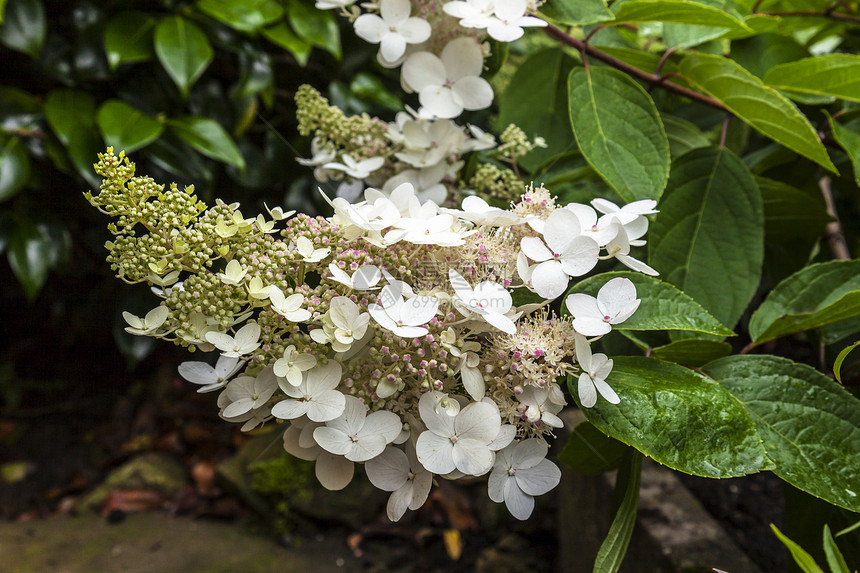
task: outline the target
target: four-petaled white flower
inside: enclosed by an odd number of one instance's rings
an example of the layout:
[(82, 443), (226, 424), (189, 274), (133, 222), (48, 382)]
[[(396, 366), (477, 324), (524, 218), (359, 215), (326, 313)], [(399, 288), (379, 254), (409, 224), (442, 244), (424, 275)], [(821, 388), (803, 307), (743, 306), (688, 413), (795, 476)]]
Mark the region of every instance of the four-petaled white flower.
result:
[(392, 492), (387, 504), (387, 515), (391, 521), (399, 521), (407, 509), (416, 510), (422, 506), (426, 500), (432, 485), (432, 474), (424, 468), (418, 460), (411, 442), (407, 442), (406, 451), (393, 447), (388, 447), (379, 455), (367, 462), (365, 468), (368, 478), (373, 485), (382, 490)]
[(292, 322), (304, 322), (311, 318), (312, 314), (308, 310), (300, 307), (304, 302), (304, 295), (298, 293), (285, 297), (282, 290), (276, 286), (271, 286), (269, 292), (269, 297), (272, 309), (276, 312)]
[(565, 209), (556, 209), (547, 219), (543, 227), (543, 240), (537, 237), (523, 237), (520, 245), (523, 252), (531, 259), (539, 263), (531, 272), (530, 282), (536, 293), (547, 300), (554, 299), (561, 295), (567, 286), (570, 276), (580, 276), (591, 270), (597, 263), (600, 249), (598, 243), (590, 237), (579, 234), (581, 226), (577, 217), (572, 211)]
[(488, 492), (491, 500), (498, 503), (504, 502), (511, 514), (519, 520), (526, 520), (531, 514), (534, 507), (534, 496), (543, 495), (558, 485), (562, 473), (552, 462), (546, 459), (547, 445), (542, 439), (530, 438), (520, 442), (511, 444), (497, 453), (496, 460), (488, 480)]
[(222, 332), (207, 332), (205, 336), (206, 340), (222, 351), (222, 356), (233, 357), (237, 357), (250, 353), (259, 348), (261, 344), (259, 340), (261, 329), (259, 325), (255, 323), (248, 323), (237, 331), (234, 337)]
[(593, 407), (597, 401), (597, 392), (612, 404), (620, 404), (620, 399), (614, 390), (607, 384), (605, 380), (612, 370), (613, 361), (604, 354), (600, 353), (592, 354), (589, 342), (578, 332), (575, 336), (575, 348), (577, 360), (583, 371), (580, 375), (578, 381), (578, 393), (581, 405), (587, 408)]
[(189, 382), (203, 386), (197, 392), (202, 393), (210, 392), (224, 387), (232, 376), (236, 374), (245, 363), (235, 357), (219, 356), (214, 367), (203, 361), (187, 361), (180, 364), (178, 368), (178, 373)]
[(416, 451), (418, 459), (427, 470), (433, 473), (443, 475), (458, 470), (464, 474), (477, 476), (482, 475), (489, 471), (493, 464), (495, 455), (490, 445), (500, 433), (501, 421), (498, 408), (486, 402), (473, 402), (462, 408), (456, 416), (449, 416), (446, 412), (438, 413), (435, 407), (438, 401), (437, 392), (431, 390), (419, 398), (419, 411), (421, 419), (428, 429), (421, 433), (416, 443)]
[(238, 260), (234, 259), (227, 263), (224, 273), (219, 273), (218, 276), (222, 283), (229, 285), (236, 285), (241, 283), (244, 279), (247, 273), (247, 268), (244, 268)]
[(368, 306), (369, 313), (380, 326), (403, 338), (414, 338), (425, 336), (429, 331), (424, 325), (433, 318), (438, 308), (439, 301), (433, 296), (415, 296), (404, 301), (401, 289), (396, 286), (388, 285), (381, 290), (380, 297), (380, 304), (373, 303)]
[(462, 1), (456, 0), (443, 4), (443, 8), (444, 12), (460, 20), (458, 25), (469, 28), (485, 28), (494, 14), (494, 0), (472, 0)]
[(330, 247), (315, 249), (312, 241), (304, 236), (300, 236), (296, 241), (296, 250), (305, 262), (312, 263), (318, 262), (329, 255), (331, 251)]
[(347, 297), (334, 297), (330, 302), (328, 315), (334, 326), (333, 335), (336, 341), (342, 345), (349, 347), (354, 342), (363, 338), (367, 329), (370, 317), (369, 313), (361, 313), (358, 305)]
[(463, 199), (461, 206), (462, 210), (448, 209), (444, 209), (445, 212), (480, 225), (487, 225), (503, 227), (514, 225), (521, 223), (522, 219), (513, 212), (490, 206), (486, 201), (479, 197), (475, 196), (470, 196)]
[(326, 169), (345, 172), (348, 176), (357, 179), (366, 179), (373, 172), (382, 167), (385, 161), (384, 157), (375, 157), (356, 162), (350, 154), (343, 154), (343, 163), (332, 162), (324, 164), (322, 168)]
[(580, 293), (571, 294), (565, 300), (565, 304), (568, 310), (574, 318), (572, 324), (576, 331), (586, 336), (601, 336), (611, 331), (611, 325), (621, 323), (630, 317), (637, 309), (642, 301), (637, 296), (635, 285), (628, 279), (621, 277), (616, 277), (609, 281), (600, 288), (596, 298), (586, 294)]
[(153, 335), (166, 321), (169, 314), (169, 309), (165, 306), (160, 305), (147, 313), (143, 319), (125, 311), (121, 314), (129, 326), (125, 328), (125, 331), (136, 335)]
[(421, 104), (426, 111), (440, 118), (453, 118), (459, 116), (463, 110), (474, 110), (483, 109), (490, 106), (493, 100), (493, 90), (489, 83), (480, 76), (483, 66), (483, 55), (477, 42), (472, 37), (462, 37), (453, 40), (446, 45), (439, 56), (426, 52), (418, 52), (408, 56), (402, 67), (402, 76), (405, 83), (414, 91), (418, 92)]
[(313, 355), (296, 351), (295, 345), (289, 345), (284, 351), (283, 357), (277, 360), (273, 365), (275, 375), (281, 378), (285, 378), (290, 385), (294, 386), (299, 386), (302, 381), (302, 373), (316, 366), (317, 360)]
[(370, 14), (364, 14), (355, 19), (354, 26), (357, 35), (368, 42), (375, 44), (380, 44), (379, 56), (385, 62), (393, 63), (400, 59), (405, 53), (407, 44), (416, 44), (426, 41), (431, 35), (431, 26), (425, 19), (410, 16), (412, 5), (409, 0), (380, 0), (380, 15)]
[(272, 409), (272, 415), (281, 419), (294, 419), (306, 415), (313, 422), (324, 422), (336, 418), (343, 412), (345, 405), (345, 398), (343, 394), (335, 389), (340, 382), (342, 374), (342, 367), (338, 362), (331, 360), (324, 365), (319, 365), (303, 373), (303, 379), (299, 386), (288, 385), (280, 388), (290, 397), (275, 404)]
[(367, 409), (362, 401), (353, 396), (345, 396), (345, 407), (343, 413), (335, 419), (327, 421), (325, 425), (314, 429), (313, 438), (324, 450), (337, 455), (341, 455), (352, 462), (364, 462), (381, 454), (387, 445), (398, 437), (403, 426), (399, 417), (392, 412), (382, 410), (367, 414)]
[(616, 236), (606, 245), (607, 252), (610, 256), (615, 258), (627, 267), (651, 276), (659, 276), (658, 272), (645, 263), (638, 260), (629, 255), (631, 244), (628, 237), (626, 229), (623, 225), (617, 224), (612, 226), (617, 230)]
[(512, 309), (512, 298), (509, 292), (500, 284), (492, 281), (482, 281), (473, 289), (462, 275), (453, 269), (449, 269), (449, 279), (455, 292), (454, 301), (467, 310), (480, 316), (489, 324), (508, 334), (516, 334), (516, 325), (506, 314)]
[[(563, 421), (556, 415), (562, 410), (562, 405), (554, 403), (550, 399), (550, 387), (540, 388), (533, 386), (527, 386), (524, 390), (522, 394), (517, 397), (521, 404), (522, 414), (523, 418), (532, 423), (541, 422), (553, 428), (563, 428)], [(554, 386), (554, 382), (549, 384)]]
[(270, 366), (262, 370), (256, 377), (246, 376), (241, 376), (230, 382), (222, 394), (227, 405), (222, 408), (222, 415), (229, 418), (239, 416), (257, 408), (264, 406), (278, 388), (277, 380)]

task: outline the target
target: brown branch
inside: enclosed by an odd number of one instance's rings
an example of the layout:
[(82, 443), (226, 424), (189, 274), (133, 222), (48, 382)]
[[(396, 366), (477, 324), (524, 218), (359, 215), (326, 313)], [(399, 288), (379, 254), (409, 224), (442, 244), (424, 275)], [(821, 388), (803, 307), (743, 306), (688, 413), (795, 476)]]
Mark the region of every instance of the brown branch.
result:
[(675, 83), (666, 81), (663, 76), (646, 72), (624, 62), (582, 41), (572, 37), (554, 26), (550, 25), (545, 28), (549, 34), (586, 55), (609, 65), (635, 78), (639, 79), (666, 90), (725, 112), (730, 112), (724, 105), (714, 98)]
[(826, 10), (824, 11), (788, 11), (766, 12), (759, 12), (758, 14), (770, 16), (787, 17), (819, 17), (826, 18), (858, 24), (860, 24), (860, 16), (833, 11)]
[(827, 213), (835, 220), (827, 224), (826, 229), (827, 232), (826, 237), (833, 257), (838, 260), (851, 260), (851, 255), (847, 245), (843, 229), (836, 210), (831, 188), (831, 181), (829, 176), (824, 176), (819, 181), (819, 186), (825, 201)]

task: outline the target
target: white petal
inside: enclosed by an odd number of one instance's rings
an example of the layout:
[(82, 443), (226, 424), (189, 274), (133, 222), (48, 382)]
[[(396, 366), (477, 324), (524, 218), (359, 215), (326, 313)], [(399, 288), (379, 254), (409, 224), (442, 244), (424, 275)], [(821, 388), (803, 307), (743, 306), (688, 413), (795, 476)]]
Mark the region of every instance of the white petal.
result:
[(178, 368), (178, 373), (186, 380), (192, 383), (204, 385), (214, 383), (218, 377), (213, 367), (205, 362), (197, 361), (188, 361), (180, 364)]
[(501, 284), (491, 281), (483, 281), (475, 287), (474, 291), (475, 303), (482, 309), (497, 313), (504, 314), (508, 312), (512, 306), (512, 298), (510, 293)]
[(369, 481), (376, 487), (384, 491), (395, 491), (404, 485), (408, 479), (408, 475), (410, 468), (407, 454), (398, 448), (387, 447), (381, 454), (370, 460), (364, 465)]
[(431, 114), (444, 119), (454, 118), (460, 115), (464, 109), (462, 104), (456, 102), (454, 95), (451, 89), (441, 84), (433, 84), (423, 87), (419, 92), (419, 100), (422, 106)]
[(379, 434), (360, 436), (353, 444), (351, 450), (344, 456), (348, 459), (355, 462), (365, 462), (380, 455), (384, 451), (386, 444), (385, 438)]
[(582, 293), (574, 293), (565, 298), (565, 303), (566, 307), (572, 316), (576, 318), (593, 318), (602, 320), (603, 316), (598, 306), (597, 299), (589, 295)]
[(371, 435), (376, 435), (380, 436), (384, 439), (386, 444), (390, 443), (396, 439), (403, 428), (403, 424), (399, 416), (393, 412), (385, 411), (377, 411), (372, 413), (367, 417), (361, 430), (358, 436)]
[(344, 455), (352, 449), (353, 443), (351, 438), (341, 431), (336, 429), (325, 426), (322, 426), (315, 429), (313, 433), (314, 439), (319, 446), (330, 453), (338, 455)]
[(484, 397), (485, 391), (485, 382), (483, 376), (478, 368), (474, 367), (470, 367), (464, 364), (461, 369), (461, 378), (464, 387), (473, 400), (478, 401)]
[(468, 439), (459, 439), (453, 446), (452, 455), (454, 463), (457, 469), (468, 475), (479, 476), (484, 474), (491, 469), (495, 460), (495, 455), (485, 444), (480, 441), (466, 438)]
[(554, 253), (559, 254), (564, 252), (574, 237), (580, 234), (581, 226), (579, 219), (572, 210), (564, 209), (557, 209), (550, 214), (545, 223), (543, 234), (544, 239), (547, 245)]
[(292, 425), (284, 433), (283, 441), (285, 451), (293, 456), (306, 461), (314, 461), (319, 455), (321, 450), (315, 443), (313, 448), (302, 447), (299, 438), (302, 432), (302, 428)]
[(339, 384), (342, 373), (342, 368), (340, 364), (333, 360), (331, 360), (324, 365), (319, 365), (308, 371), (307, 376), (307, 383), (309, 391), (314, 395), (318, 392), (334, 389)]
[(569, 278), (562, 268), (562, 265), (556, 261), (545, 261), (536, 266), (532, 272), (531, 283), (538, 295), (548, 300), (552, 300), (563, 294), (569, 283)]
[(589, 408), (595, 406), (597, 399), (597, 394), (595, 386), (590, 377), (587, 373), (584, 372), (580, 374), (578, 382), (578, 393), (582, 407)]
[(457, 104), (468, 110), (475, 110), (484, 109), (488, 107), (492, 104), (494, 93), (492, 88), (487, 80), (476, 76), (467, 76), (455, 81), (451, 88), (454, 100)]
[(407, 41), (400, 33), (388, 33), (382, 37), (380, 44), (380, 54), (384, 60), (393, 61), (398, 59), (405, 54)]
[(413, 483), (412, 500), (409, 505), (409, 509), (416, 510), (422, 506), (426, 500), (431, 489), (433, 474), (421, 468), (415, 468), (417, 471)]
[(572, 325), (577, 332), (586, 336), (601, 336), (610, 332), (611, 331), (611, 327), (609, 323), (597, 318), (587, 317), (576, 318), (572, 321)]
[(339, 416), (343, 411), (345, 407), (345, 396), (341, 393), (335, 390), (328, 390), (319, 395), (315, 395), (313, 400), (308, 402), (307, 415), (310, 420), (317, 422), (325, 422), (333, 419)]
[(416, 17), (409, 19), (398, 27), (398, 31), (405, 39), (410, 44), (420, 43), (426, 41), (430, 36), (432, 30), (430, 25), (426, 20)]
[(392, 493), (386, 505), (386, 512), (388, 517), (391, 521), (396, 522), (404, 515), (412, 500), (414, 487), (412, 482), (403, 485)]
[(630, 269), (643, 273), (650, 276), (659, 276), (659, 272), (658, 272), (646, 264), (627, 255), (620, 254), (616, 254), (615, 258)]
[(380, 5), (380, 13), (382, 17), (389, 26), (396, 26), (399, 28), (400, 24), (408, 19), (411, 11), (411, 3), (407, 0), (381, 0)]
[(542, 262), (553, 258), (553, 254), (539, 237), (524, 237), (521, 241), (520, 246), (523, 253), (530, 259), (537, 262)]
[(352, 479), (354, 472), (354, 463), (340, 456), (323, 452), (317, 459), (315, 467), (315, 473), (317, 478), (323, 487), (332, 491), (337, 491), (346, 487)]
[(435, 315), (438, 308), (439, 301), (435, 297), (429, 296), (417, 296), (410, 299), (401, 307), (400, 316), (404, 324), (410, 326), (418, 326), (423, 325), (430, 321)]
[(454, 424), (455, 434), (459, 437), (461, 442), (463, 438), (476, 440), (484, 444), (489, 444), (498, 435), (501, 425), (501, 421), (498, 409), (485, 402), (474, 402), (462, 409), (455, 419)]
[(483, 318), (491, 325), (508, 334), (516, 334), (517, 329), (515, 323), (505, 315), (493, 312), (490, 312), (483, 314)]
[(360, 399), (350, 395), (346, 395), (345, 399), (343, 412), (336, 418), (327, 422), (326, 425), (337, 430), (346, 435), (353, 435), (360, 431), (365, 422), (367, 409)]
[(580, 276), (590, 271), (597, 264), (599, 255), (600, 248), (597, 242), (589, 236), (578, 236), (572, 240), (562, 254), (562, 266), (565, 272), (571, 276)]
[(487, 33), (494, 39), (501, 42), (512, 42), (523, 36), (524, 32), (520, 26), (512, 24), (507, 24), (499, 20), (487, 27)]
[(499, 433), (493, 441), (488, 446), (490, 450), (495, 451), (502, 450), (512, 443), (516, 435), (516, 427), (511, 424), (505, 424), (501, 426)]
[(561, 473), (558, 467), (549, 460), (544, 459), (538, 464), (531, 468), (516, 470), (515, 478), (520, 489), (525, 493), (532, 496), (542, 495), (549, 491), (559, 484)]
[(507, 508), (514, 517), (519, 520), (526, 520), (532, 514), (534, 507), (534, 498), (521, 491), (517, 484), (516, 480), (511, 480), (506, 483), (505, 494), (505, 503)]
[(448, 79), (455, 82), (461, 78), (471, 76), (480, 76), (484, 62), (482, 51), (476, 40), (470, 37), (460, 37), (448, 43), (442, 51), (441, 60), (444, 64)]
[(612, 279), (602, 286), (598, 292), (597, 297), (597, 301), (607, 310), (610, 315), (614, 316), (635, 301), (637, 295), (635, 285), (628, 279), (621, 277), (617, 277)]
[(447, 81), (445, 66), (438, 57), (428, 52), (417, 52), (409, 56), (405, 61), (401, 69), (403, 80), (411, 90), (418, 92), (428, 86), (441, 86)]
[(293, 399), (287, 399), (275, 404), (272, 408), (272, 415), (277, 418), (282, 419), (292, 419), (297, 418), (307, 413), (309, 403), (305, 401), (301, 401)]
[(416, 442), (416, 454), (423, 467), (430, 472), (442, 475), (450, 473), (456, 468), (453, 458), (453, 450), (454, 446), (449, 439), (437, 435), (430, 431), (423, 431)]
[(620, 403), (620, 399), (616, 392), (600, 377), (596, 377), (593, 381), (595, 386), (602, 397), (603, 396), (609, 403), (616, 404)]
[[(421, 420), (427, 428), (432, 432), (447, 439), (455, 434), (454, 423), (455, 417), (447, 415), (446, 413), (438, 413), (436, 406), (439, 401), (445, 396), (439, 392), (431, 391), (422, 395), (419, 401), (419, 413)], [(446, 472), (433, 472), (436, 473), (448, 473)]]
[(547, 457), (548, 448), (547, 444), (543, 439), (531, 438), (522, 441), (517, 444), (514, 449), (513, 456), (517, 470), (534, 467)]
[(488, 478), (488, 495), (491, 500), (497, 503), (500, 503), (504, 501), (504, 492), (507, 481), (513, 478), (507, 474), (508, 467), (501, 466), (497, 463)]

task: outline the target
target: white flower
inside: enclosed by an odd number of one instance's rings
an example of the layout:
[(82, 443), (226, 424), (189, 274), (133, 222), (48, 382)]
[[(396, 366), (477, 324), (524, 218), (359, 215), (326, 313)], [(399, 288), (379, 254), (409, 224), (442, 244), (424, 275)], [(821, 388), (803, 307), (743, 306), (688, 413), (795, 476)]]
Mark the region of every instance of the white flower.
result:
[(245, 363), (234, 357), (219, 356), (214, 369), (210, 364), (200, 361), (187, 361), (180, 364), (178, 368), (178, 373), (189, 382), (204, 386), (197, 391), (203, 393), (210, 392), (221, 388), (226, 385), (230, 378), (238, 372)]
[(264, 202), (264, 206), (272, 219), (277, 222), (286, 219), (295, 214), (295, 210), (285, 211), (279, 206), (274, 207), (270, 209)]
[(526, 520), (531, 514), (534, 507), (534, 496), (541, 495), (551, 490), (560, 482), (561, 472), (553, 463), (546, 459), (547, 445), (542, 439), (531, 438), (510, 445), (497, 453), (496, 460), (488, 480), (488, 493), (491, 500), (498, 503), (504, 502), (511, 514), (519, 520)]
[(285, 432), (283, 437), (284, 449), (293, 456), (306, 461), (316, 461), (315, 468), (316, 477), (324, 488), (333, 491), (341, 490), (349, 484), (354, 474), (354, 463), (342, 457), (326, 452), (314, 441), (313, 434), (314, 430), (323, 424), (310, 421), (304, 416), (291, 421), (291, 425)]
[(614, 227), (614, 219), (610, 217), (602, 217), (598, 219), (596, 212), (591, 206), (574, 203), (570, 203), (563, 208), (574, 213), (577, 217), (581, 226), (580, 231), (583, 235), (588, 236), (595, 240), (599, 246), (603, 247), (618, 233)]
[(226, 389), (219, 398), (219, 402), (226, 403), (221, 412), (223, 416), (230, 418), (242, 415), (253, 409), (263, 407), (278, 388), (277, 380), (270, 366), (262, 370), (256, 377), (246, 376), (241, 376), (227, 384)]
[(380, 10), (380, 16), (372, 14), (364, 14), (355, 19), (354, 26), (357, 35), (368, 42), (375, 44), (380, 44), (379, 56), (383, 61), (394, 62), (404, 55), (407, 44), (416, 44), (426, 41), (431, 35), (431, 26), (426, 20), (416, 17), (409, 17), (412, 6), (409, 0), (381, 0), (379, 4)]
[(324, 164), (322, 168), (326, 169), (345, 172), (347, 175), (356, 179), (366, 179), (374, 171), (382, 167), (385, 161), (384, 157), (374, 157), (357, 162), (348, 154), (343, 154), (343, 163), (332, 162)]
[(660, 274), (648, 265), (630, 256), (629, 257), (630, 247), (630, 243), (624, 225), (614, 224), (617, 231), (615, 236), (606, 246), (609, 256), (613, 257), (626, 266), (631, 269), (652, 276), (657, 276)]
[(621, 277), (616, 277), (609, 281), (600, 288), (596, 298), (586, 294), (580, 293), (571, 294), (565, 300), (565, 304), (568, 310), (574, 318), (572, 325), (576, 331), (586, 336), (598, 336), (606, 334), (611, 331), (611, 325), (623, 322), (635, 312), (641, 303), (637, 296), (635, 285), (628, 279)]
[(381, 305), (373, 303), (368, 306), (369, 313), (380, 326), (403, 338), (414, 338), (424, 336), (429, 332), (424, 325), (433, 318), (437, 311), (439, 302), (434, 296), (416, 296), (404, 301), (402, 290), (395, 286), (389, 285), (382, 289), (380, 296)]
[(296, 250), (305, 262), (312, 263), (317, 262), (328, 256), (331, 251), (330, 247), (315, 249), (311, 240), (304, 236), (300, 236), (296, 241)]
[(351, 289), (360, 291), (371, 290), (378, 283), (382, 276), (378, 267), (374, 265), (363, 265), (351, 276), (341, 269), (334, 263), (330, 263), (328, 268), (332, 275), (332, 279), (351, 288)]
[(610, 221), (615, 220), (623, 226), (631, 246), (642, 246), (646, 242), (640, 239), (647, 231), (649, 222), (645, 215), (657, 213), (656, 207), (657, 201), (648, 199), (635, 201), (620, 208), (612, 202), (605, 199), (595, 199), (590, 203), (599, 211), (605, 214), (605, 218)]
[(283, 357), (277, 360), (273, 365), (275, 375), (286, 379), (288, 383), (294, 386), (299, 386), (302, 381), (302, 373), (316, 366), (317, 361), (315, 357), (307, 353), (299, 353), (294, 345), (289, 345), (284, 351)]
[(460, 20), (458, 25), (469, 28), (486, 28), (492, 17), (494, 10), (494, 0), (469, 0), (467, 1), (455, 1), (443, 3), (443, 10), (448, 14)]
[(462, 129), (449, 119), (437, 119), (413, 118), (405, 112), (397, 114), (397, 121), (389, 125), (387, 136), (393, 143), (402, 145), (405, 150), (395, 153), (396, 158), (416, 168), (431, 168), (441, 163), (453, 153), (458, 153), (466, 141), (466, 137)]
[(530, 281), (537, 294), (546, 299), (554, 299), (561, 295), (567, 286), (570, 276), (580, 276), (591, 270), (598, 262), (599, 246), (592, 238), (577, 233), (581, 228), (578, 218), (572, 211), (565, 209), (556, 209), (546, 220), (543, 230), (543, 241), (536, 237), (523, 237), (520, 245), (523, 252), (531, 259), (540, 263), (531, 272)]
[(436, 165), (421, 169), (407, 169), (388, 179), (383, 185), (383, 192), (389, 193), (404, 183), (412, 184), (418, 201), (431, 201), (438, 205), (442, 204), (447, 197), (448, 193), (447, 187), (441, 182), (449, 173), (450, 166), (445, 162), (441, 162)]
[(261, 329), (259, 325), (255, 323), (248, 323), (237, 331), (234, 337), (222, 332), (207, 332), (205, 336), (207, 341), (214, 345), (221, 351), (223, 356), (232, 357), (239, 357), (254, 351), (260, 346), (259, 338), (261, 333)]
[(341, 455), (352, 462), (364, 462), (381, 454), (387, 445), (399, 436), (403, 426), (399, 417), (392, 412), (381, 410), (367, 415), (367, 409), (361, 400), (353, 396), (345, 396), (345, 408), (342, 414), (333, 420), (327, 421), (325, 426), (318, 427), (313, 434), (314, 439), (324, 450), (337, 455)]
[(311, 142), (312, 157), (309, 159), (297, 158), (296, 161), (302, 165), (315, 167), (314, 172), (315, 178), (319, 181), (327, 181), (328, 177), (326, 171), (322, 166), (333, 161), (336, 157), (336, 153), (332, 150), (321, 147), (321, 141), (318, 137), (314, 137)]
[(209, 322), (206, 316), (198, 312), (192, 312), (190, 315), (190, 328), (181, 333), (182, 340), (194, 345), (200, 350), (204, 352), (208, 352), (216, 348), (204, 339), (207, 332), (217, 331), (214, 325)]
[(485, 150), (495, 148), (497, 144), (495, 137), (490, 132), (485, 132), (476, 126), (469, 124), (468, 127), (472, 135), (472, 138), (468, 139), (463, 146), (462, 151), (464, 152)]
[(446, 45), (439, 57), (428, 52), (420, 52), (410, 55), (403, 64), (402, 71), (403, 80), (412, 90), (418, 92), (421, 105), (430, 113), (441, 118), (453, 118), (459, 116), (464, 109), (469, 110), (483, 109), (490, 106), (493, 100), (493, 90), (489, 83), (480, 76), (483, 66), (483, 55), (480, 47), (472, 37), (462, 37), (453, 40)]
[(238, 260), (232, 259), (226, 266), (224, 273), (219, 273), (218, 276), (222, 283), (229, 285), (237, 285), (243, 281), (247, 273), (247, 269), (242, 267)]
[(246, 412), (240, 415), (228, 417), (219, 412), (219, 416), (226, 421), (236, 423), (245, 422), (239, 431), (247, 432), (257, 427), (268, 419), (270, 415), (270, 409), (266, 404)]
[(393, 447), (386, 447), (382, 453), (366, 463), (365, 468), (369, 481), (380, 490), (392, 492), (387, 504), (387, 515), (391, 521), (398, 521), (403, 515), (407, 508), (415, 511), (423, 505), (427, 498), (432, 485), (432, 474), (425, 469), (418, 460), (410, 441), (406, 447), (406, 454), (403, 450)]
[(272, 415), (281, 419), (293, 419), (306, 415), (313, 422), (324, 422), (336, 418), (343, 412), (345, 405), (345, 398), (343, 394), (335, 389), (341, 380), (342, 368), (338, 362), (331, 360), (324, 365), (319, 365), (303, 373), (303, 380), (298, 387), (288, 386), (282, 388), (290, 398), (278, 402), (272, 409)]
[(311, 312), (301, 307), (304, 301), (304, 295), (298, 293), (285, 297), (282, 290), (276, 286), (271, 286), (269, 292), (269, 297), (271, 304), (271, 308), (276, 312), (292, 322), (304, 322), (311, 318)]
[(125, 328), (126, 332), (137, 335), (149, 335), (153, 334), (164, 324), (168, 317), (169, 313), (169, 309), (165, 306), (160, 305), (147, 313), (143, 319), (140, 318), (128, 312), (124, 311), (121, 315), (130, 326)]
[(358, 305), (347, 297), (339, 296), (332, 299), (329, 304), (329, 318), (334, 326), (333, 335), (337, 342), (347, 347), (346, 349), (336, 351), (343, 352), (354, 342), (363, 338), (367, 329), (370, 317), (369, 313), (361, 313)]
[(578, 393), (582, 407), (589, 408), (596, 404), (598, 391), (608, 402), (614, 404), (620, 403), (620, 399), (613, 389), (607, 384), (605, 380), (612, 370), (613, 362), (603, 353), (592, 354), (590, 345), (585, 337), (576, 332), (575, 337), (575, 346), (577, 361), (582, 369), (578, 382)]
[(260, 300), (269, 298), (270, 289), (275, 288), (275, 287), (264, 285), (263, 281), (259, 277), (255, 277), (248, 282), (247, 287), (250, 296), (255, 299)]
[(489, 446), (499, 434), (501, 427), (501, 421), (498, 408), (485, 402), (474, 402), (461, 409), (457, 415), (452, 417), (445, 413), (437, 413), (435, 406), (438, 392), (431, 391), (423, 394), (419, 401), (419, 410), (421, 419), (428, 429), (421, 433), (416, 443), (417, 458), (428, 471), (442, 475), (458, 470), (464, 474), (478, 476), (490, 470), (494, 461), (494, 453)]
[(495, 0), (494, 18), (490, 19), (487, 26), (487, 32), (493, 39), (503, 42), (511, 42), (520, 38), (524, 32), (522, 27), (543, 27), (548, 26), (546, 22), (538, 18), (524, 15), (527, 8), (527, 0)]
[(515, 334), (517, 325), (506, 315), (512, 308), (512, 299), (510, 293), (501, 285), (492, 281), (482, 281), (473, 289), (462, 275), (453, 269), (449, 269), (449, 279), (455, 292), (454, 303), (459, 303), (461, 308), (465, 307), (466, 310), (479, 315), (489, 324), (508, 334)]
[[(550, 399), (550, 388), (540, 388), (533, 386), (526, 386), (522, 394), (517, 397), (521, 404), (522, 417), (531, 423), (535, 423), (539, 421), (553, 428), (563, 428), (563, 421), (556, 415), (562, 410), (562, 405), (553, 403)], [(554, 382), (549, 384), (554, 386)]]

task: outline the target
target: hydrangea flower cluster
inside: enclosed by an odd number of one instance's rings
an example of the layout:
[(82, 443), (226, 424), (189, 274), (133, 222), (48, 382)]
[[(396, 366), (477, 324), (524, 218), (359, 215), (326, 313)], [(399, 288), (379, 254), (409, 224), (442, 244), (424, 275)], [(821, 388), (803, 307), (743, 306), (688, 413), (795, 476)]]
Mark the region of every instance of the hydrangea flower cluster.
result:
[[(250, 430), (266, 423), (284, 424), (284, 449), (301, 459), (313, 460), (321, 485), (336, 491), (351, 481), (356, 463), (364, 463), (370, 482), (391, 494), (387, 510), (392, 521), (423, 505), (435, 476), (451, 479), (489, 474), (488, 495), (521, 520), (531, 515), (535, 498), (559, 484), (560, 470), (546, 458), (549, 436), (563, 424), (558, 414), (567, 401), (556, 379), (568, 375), (578, 376), (580, 405), (590, 408), (600, 399), (620, 403), (609, 381), (613, 362), (589, 345), (634, 313), (639, 304), (633, 282), (619, 277), (606, 282), (596, 297), (572, 293), (562, 302), (569, 313), (560, 317), (549, 305), (565, 291), (570, 278), (587, 274), (602, 259), (612, 259), (645, 272), (651, 269), (629, 257), (629, 244), (640, 244), (655, 202), (642, 201), (621, 207), (600, 199), (591, 205), (558, 205), (546, 189), (529, 187), (509, 209), (494, 208), (478, 196), (467, 197), (456, 210), (421, 198), (411, 182), (403, 182), (389, 192), (370, 188), (356, 204), (339, 197), (329, 200), (335, 214), (327, 218), (269, 210), (267, 216), (245, 217), (237, 204), (204, 205), (190, 188), (164, 187), (134, 173), (134, 164), (109, 149), (96, 166), (104, 181), (98, 196), (86, 196), (93, 205), (114, 218), (108, 260), (119, 277), (129, 282), (148, 282), (162, 301), (142, 318), (126, 313), (129, 332), (220, 355), (215, 365), (194, 360), (180, 364), (179, 373), (203, 392), (217, 392), (221, 417)], [(534, 302), (520, 305), (523, 293)]]

